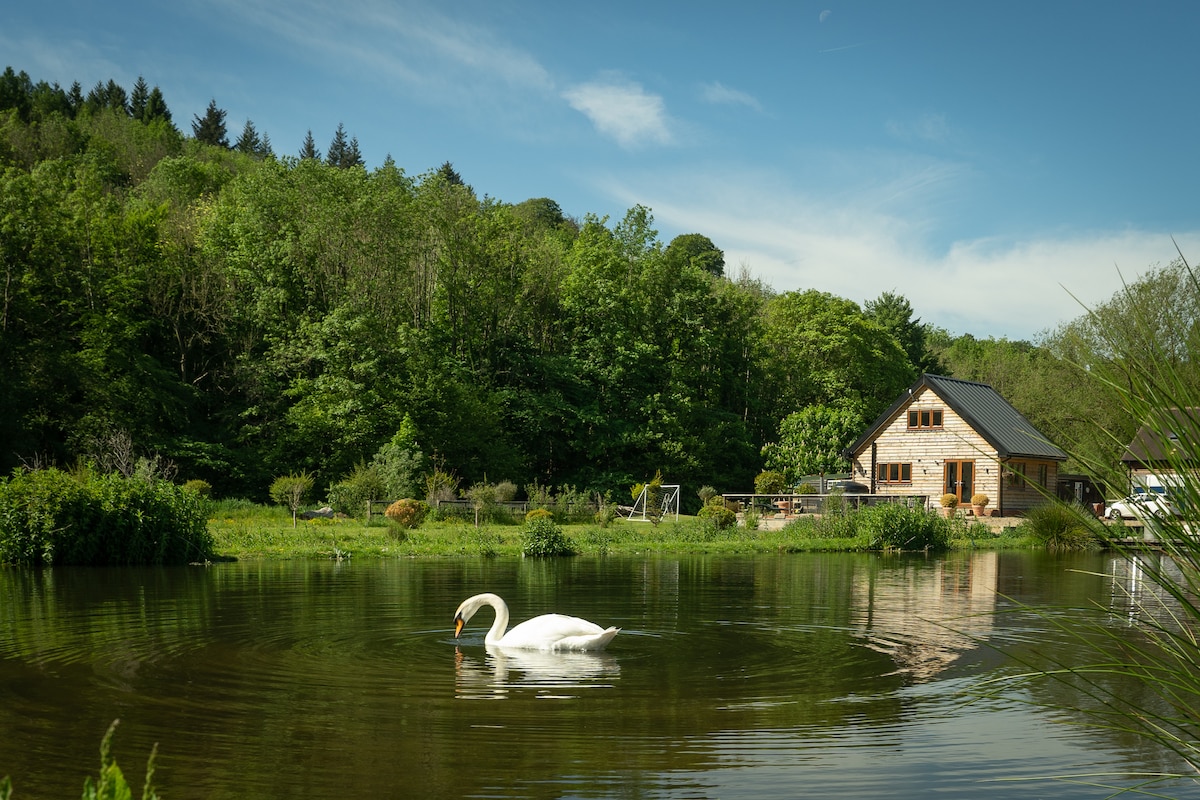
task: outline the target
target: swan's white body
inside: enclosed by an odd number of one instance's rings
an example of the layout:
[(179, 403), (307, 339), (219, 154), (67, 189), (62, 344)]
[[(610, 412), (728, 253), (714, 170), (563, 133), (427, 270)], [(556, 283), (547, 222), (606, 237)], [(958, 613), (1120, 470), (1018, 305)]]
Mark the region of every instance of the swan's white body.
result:
[(619, 631), (616, 627), (603, 628), (589, 621), (574, 617), (556, 614), (542, 615), (519, 624), (506, 632), (510, 616), (506, 603), (496, 594), (484, 593), (469, 598), (460, 605), (455, 614), (455, 637), (458, 637), (466, 623), (483, 605), (491, 606), (495, 611), (495, 619), (485, 638), (485, 644), (493, 647), (540, 650), (592, 651), (603, 650)]

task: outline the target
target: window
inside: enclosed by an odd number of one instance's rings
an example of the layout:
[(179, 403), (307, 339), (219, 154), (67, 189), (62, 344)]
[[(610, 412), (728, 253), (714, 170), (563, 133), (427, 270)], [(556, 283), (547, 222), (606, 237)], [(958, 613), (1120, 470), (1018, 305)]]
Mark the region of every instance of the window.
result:
[(1009, 462), (1008, 469), (1007, 479), (1009, 487), (1020, 488), (1024, 488), (1026, 484), (1026, 464), (1023, 462)]
[(911, 463), (881, 463), (877, 465), (876, 480), (880, 483), (911, 483), (912, 479), (912, 467)]
[(1043, 487), (1048, 487), (1048, 464), (1042, 463), (1037, 466), (1039, 484)]
[(908, 413), (908, 427), (910, 430), (917, 429), (943, 428), (943, 411), (940, 409), (910, 409)]

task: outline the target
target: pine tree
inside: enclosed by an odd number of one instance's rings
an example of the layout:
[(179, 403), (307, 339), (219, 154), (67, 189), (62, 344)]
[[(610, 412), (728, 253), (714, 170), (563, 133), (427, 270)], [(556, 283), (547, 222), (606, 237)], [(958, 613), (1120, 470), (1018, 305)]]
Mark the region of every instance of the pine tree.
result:
[(366, 165), (361, 155), (357, 137), (352, 137), (349, 144), (339, 165), (344, 168), (358, 167)]
[(103, 109), (106, 103), (105, 88), (102, 81), (98, 81), (96, 85), (90, 90), (85, 99), (85, 107), (89, 113), (94, 115)]
[(321, 160), (321, 152), (316, 148), (311, 129), (310, 128), (307, 132), (299, 154), (301, 159), (306, 159)]
[(68, 94), (68, 100), (70, 105), (72, 118), (77, 116), (84, 106), (84, 98), (82, 92), (80, 82), (74, 81)]
[(124, 88), (117, 84), (114, 80), (110, 79), (106, 85), (104, 90), (105, 100), (105, 107), (127, 116), (130, 114), (128, 96)]
[(226, 137), (225, 117), (227, 112), (217, 106), (214, 98), (210, 103), (203, 118), (196, 115), (192, 125), (193, 132), (196, 140), (206, 144), (229, 148), (229, 143)]
[(347, 152), (348, 147), (345, 130), (343, 124), (339, 121), (334, 138), (329, 147), (326, 157), (326, 162), (332, 166), (342, 166)]
[(149, 88), (143, 77), (139, 76), (134, 86), (130, 99), (129, 106), (129, 110), (132, 117), (140, 121), (145, 121), (146, 106), (148, 101), (149, 92)]
[(248, 155), (258, 155), (262, 144), (261, 139), (252, 121), (247, 119), (241, 134), (233, 148)]
[(446, 183), (453, 185), (464, 186), (465, 184), (460, 174), (454, 168), (450, 161), (447, 161), (438, 169), (436, 174), (440, 176)]
[(261, 137), (258, 153), (263, 159), (274, 157), (274, 154), (269, 135), (265, 131)]
[(162, 94), (158, 86), (155, 86), (150, 92), (148, 96), (143, 114), (143, 121), (147, 123), (157, 120), (161, 120), (167, 123), (172, 123), (172, 116), (166, 104)]

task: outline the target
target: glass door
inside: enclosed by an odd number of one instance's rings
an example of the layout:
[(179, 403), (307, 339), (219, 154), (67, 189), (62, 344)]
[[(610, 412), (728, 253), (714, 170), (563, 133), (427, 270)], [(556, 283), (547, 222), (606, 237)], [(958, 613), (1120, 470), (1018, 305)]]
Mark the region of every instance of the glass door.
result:
[(947, 460), (945, 464), (945, 492), (954, 494), (958, 497), (960, 505), (969, 503), (973, 493), (973, 483), (974, 461), (953, 461)]

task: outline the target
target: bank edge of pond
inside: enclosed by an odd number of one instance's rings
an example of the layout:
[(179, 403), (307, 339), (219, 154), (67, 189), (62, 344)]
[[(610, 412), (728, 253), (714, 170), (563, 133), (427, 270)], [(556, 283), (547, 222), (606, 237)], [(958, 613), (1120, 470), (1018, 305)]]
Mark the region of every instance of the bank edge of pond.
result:
[[(517, 524), (487, 523), (477, 527), (466, 521), (428, 522), (414, 530), (404, 530), (379, 518), (368, 524), (358, 519), (326, 519), (300, 520), (294, 528), (289, 514), (276, 508), (262, 507), (217, 514), (208, 522), (218, 557), (248, 559), (317, 559), (521, 556), (523, 545), (521, 529)], [(869, 550), (864, 538), (822, 538), (802, 536), (795, 527), (748, 530), (741, 528), (717, 530), (692, 516), (653, 525), (641, 522), (616, 521), (606, 526), (582, 524), (562, 525), (577, 555), (711, 554), (746, 554), (780, 552), (841, 552)], [(1019, 526), (991, 530), (980, 524), (955, 526), (950, 548), (1025, 549), (1042, 547), (1041, 542)]]

